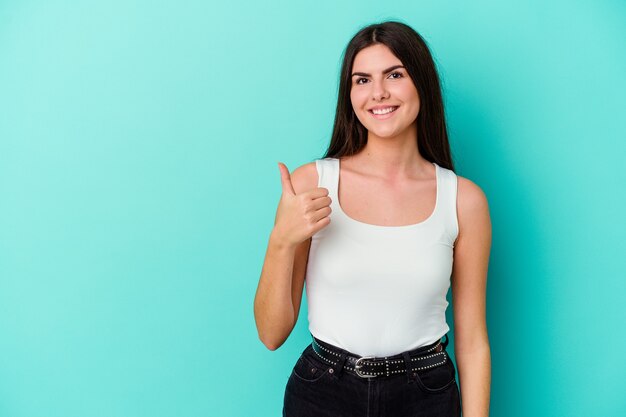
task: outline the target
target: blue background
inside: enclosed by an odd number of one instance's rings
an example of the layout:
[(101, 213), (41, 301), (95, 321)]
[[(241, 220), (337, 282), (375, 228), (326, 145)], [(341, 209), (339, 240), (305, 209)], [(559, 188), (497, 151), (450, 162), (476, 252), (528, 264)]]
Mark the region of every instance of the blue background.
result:
[(428, 41), (440, 69), (457, 174), (475, 181), (487, 194), (494, 228), (488, 285), (488, 323), (492, 354), (491, 416), (613, 416), (626, 415), (624, 337), (626, 274), (624, 234), (626, 107), (626, 3), (619, 1), (397, 1), (393, 3), (320, 0), (313, 4), (288, 2), (46, 1), (0, 1), (0, 416), (280, 416), (285, 384), (297, 357), (310, 341), (305, 298), (296, 329), (281, 348), (271, 353), (258, 339), (253, 314), (253, 301), (281, 188), (277, 160), (291, 169), (320, 157), (328, 144), (333, 121), (341, 54), (352, 35), (365, 24), (397, 18), (418, 30)]

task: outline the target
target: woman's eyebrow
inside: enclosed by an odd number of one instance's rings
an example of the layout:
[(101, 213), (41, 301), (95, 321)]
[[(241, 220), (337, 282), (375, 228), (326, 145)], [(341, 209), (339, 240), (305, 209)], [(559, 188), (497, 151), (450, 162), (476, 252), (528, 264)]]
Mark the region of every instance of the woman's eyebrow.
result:
[[(386, 74), (398, 68), (404, 68), (404, 66), (400, 65), (395, 65), (386, 69), (381, 73)], [(357, 76), (363, 76), (367, 77), (371, 76), (371, 74), (360, 72), (356, 72), (352, 74), (352, 77)]]

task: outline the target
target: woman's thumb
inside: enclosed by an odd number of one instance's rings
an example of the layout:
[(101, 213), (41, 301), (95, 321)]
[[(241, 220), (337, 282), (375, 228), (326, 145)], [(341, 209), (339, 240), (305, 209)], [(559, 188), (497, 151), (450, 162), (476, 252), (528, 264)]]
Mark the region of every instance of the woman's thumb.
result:
[(281, 178), (282, 186), (283, 193), (288, 193), (292, 195), (296, 194), (293, 188), (291, 181), (290, 174), (288, 169), (283, 163), (279, 162), (278, 161), (279, 169), (281, 174)]

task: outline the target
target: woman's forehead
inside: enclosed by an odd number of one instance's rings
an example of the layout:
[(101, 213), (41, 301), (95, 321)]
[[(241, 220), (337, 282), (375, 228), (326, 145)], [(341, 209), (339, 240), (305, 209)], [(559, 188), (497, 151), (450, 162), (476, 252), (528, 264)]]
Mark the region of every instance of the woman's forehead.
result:
[(393, 65), (402, 65), (402, 63), (391, 51), (386, 45), (376, 44), (365, 48), (358, 52), (354, 59), (353, 66), (353, 71), (368, 71), (381, 72)]

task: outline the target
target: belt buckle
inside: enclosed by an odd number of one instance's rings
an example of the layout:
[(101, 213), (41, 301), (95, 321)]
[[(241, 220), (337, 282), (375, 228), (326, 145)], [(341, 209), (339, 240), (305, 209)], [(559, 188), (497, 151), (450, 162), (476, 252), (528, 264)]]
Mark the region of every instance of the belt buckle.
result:
[(366, 357), (361, 357), (356, 360), (355, 365), (355, 371), (357, 375), (363, 378), (372, 378), (377, 376), (375, 375), (366, 375), (361, 373), (359, 369), (363, 366), (359, 363), (363, 360), (376, 358), (373, 356), (364, 356)]

